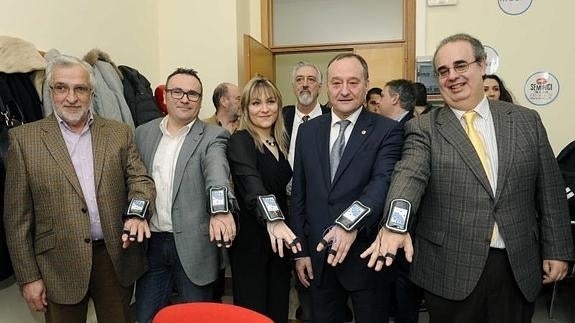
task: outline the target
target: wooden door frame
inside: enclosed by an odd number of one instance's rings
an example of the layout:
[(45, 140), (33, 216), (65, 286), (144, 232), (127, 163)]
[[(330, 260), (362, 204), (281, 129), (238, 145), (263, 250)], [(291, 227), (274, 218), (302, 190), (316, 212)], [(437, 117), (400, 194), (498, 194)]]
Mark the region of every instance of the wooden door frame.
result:
[(261, 18), (261, 43), (270, 49), (275, 54), (279, 54), (297, 52), (304, 52), (342, 50), (353, 50), (358, 47), (374, 45), (395, 44), (404, 44), (406, 49), (405, 60), (405, 73), (404, 77), (411, 80), (415, 80), (415, 68), (416, 56), (415, 52), (416, 38), (416, 0), (404, 0), (404, 13), (403, 40), (399, 41), (366, 42), (350, 43), (342, 43), (315, 45), (295, 46), (272, 46), (273, 25), (272, 20), (272, 0), (260, 0)]

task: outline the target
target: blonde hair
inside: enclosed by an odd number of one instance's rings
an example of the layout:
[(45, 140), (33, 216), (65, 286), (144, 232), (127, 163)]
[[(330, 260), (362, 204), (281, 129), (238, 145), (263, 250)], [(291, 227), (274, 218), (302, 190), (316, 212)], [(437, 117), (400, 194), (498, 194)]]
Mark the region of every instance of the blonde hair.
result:
[(272, 81), (262, 76), (255, 76), (244, 87), (240, 103), (241, 114), (240, 119), (239, 129), (243, 129), (247, 130), (254, 140), (256, 149), (262, 153), (264, 152), (262, 140), (263, 139), (256, 130), (257, 127), (254, 125), (249, 116), (249, 106), (251, 101), (254, 96), (258, 96), (264, 93), (275, 97), (278, 108), (277, 118), (272, 128), (272, 134), (276, 142), (278, 148), (286, 158), (288, 154), (288, 144), (289, 142), (285, 128), (282, 111), (282, 99), (281, 94)]

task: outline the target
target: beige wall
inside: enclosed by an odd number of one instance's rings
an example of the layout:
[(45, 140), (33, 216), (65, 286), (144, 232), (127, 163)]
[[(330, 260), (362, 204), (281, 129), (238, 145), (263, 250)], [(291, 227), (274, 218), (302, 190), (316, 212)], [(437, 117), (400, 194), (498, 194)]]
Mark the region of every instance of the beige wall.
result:
[[(426, 53), (417, 55), (433, 55), (436, 45), (443, 38), (456, 32), (466, 32), (478, 37), (483, 43), (496, 49), (500, 57), (500, 66), (497, 72), (503, 79), (519, 103), (539, 112), (548, 132), (550, 141), (556, 154), (565, 146), (575, 139), (572, 129), (574, 123), (573, 102), (575, 102), (575, 58), (575, 46), (571, 34), (573, 30), (572, 14), (575, 10), (575, 1), (558, 0), (534, 1), (528, 11), (521, 15), (511, 16), (504, 13), (499, 9), (498, 2), (494, 1), (459, 1), (456, 6), (428, 7), (426, 11), (426, 32), (424, 36), (426, 40)], [(559, 80), (561, 88), (559, 95), (550, 105), (539, 107), (529, 104), (524, 95), (523, 87), (528, 77), (536, 71), (547, 71), (553, 73)]]
[(40, 50), (58, 49), (62, 53), (81, 57), (91, 49), (99, 48), (109, 54), (117, 65), (126, 65), (136, 68), (152, 80), (157, 79), (159, 74), (158, 63), (158, 54), (157, 5), (155, 0), (133, 0), (115, 1), (111, 0), (91, 1), (76, 1), (70, 0), (52, 1), (30, 0), (23, 1), (11, 0), (4, 0), (0, 12), (0, 34), (21, 38), (32, 43)]

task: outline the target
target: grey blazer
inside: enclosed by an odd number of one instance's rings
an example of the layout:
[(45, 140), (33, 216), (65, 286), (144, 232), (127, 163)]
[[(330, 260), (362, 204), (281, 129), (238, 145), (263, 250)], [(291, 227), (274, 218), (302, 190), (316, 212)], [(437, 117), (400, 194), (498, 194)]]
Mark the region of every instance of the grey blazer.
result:
[(574, 256), (564, 185), (544, 128), (537, 112), (501, 101), (489, 101), (494, 122), (499, 159), (497, 191), (493, 193), (480, 161), (460, 122), (449, 108), (436, 109), (406, 123), (406, 138), (401, 161), (396, 166), (386, 205), (393, 199), (404, 198), (410, 201), (418, 216), (410, 220), (410, 230), (414, 235), (414, 260), (411, 270), (411, 279), (428, 291), (448, 299), (463, 300), (475, 287), (483, 270), (488, 255), (492, 228), (496, 219), (506, 245), (507, 254), (517, 283), (527, 300), (534, 301), (542, 285), (542, 259), (572, 260)]
[[(185, 139), (177, 161), (174, 178), (172, 198), (172, 220), (174, 237), (179, 258), (188, 277), (193, 283), (202, 286), (210, 283), (216, 280), (219, 268), (224, 267), (222, 251), (213, 243), (209, 241), (209, 221), (211, 216), (208, 210), (208, 196), (210, 188), (216, 186), (227, 186), (230, 198), (234, 200), (229, 179), (229, 169), (226, 152), (229, 133), (223, 128), (206, 124), (197, 118)], [(149, 174), (152, 175), (154, 156), (162, 135), (159, 125), (163, 118), (158, 118), (140, 126), (136, 130), (136, 143)]]

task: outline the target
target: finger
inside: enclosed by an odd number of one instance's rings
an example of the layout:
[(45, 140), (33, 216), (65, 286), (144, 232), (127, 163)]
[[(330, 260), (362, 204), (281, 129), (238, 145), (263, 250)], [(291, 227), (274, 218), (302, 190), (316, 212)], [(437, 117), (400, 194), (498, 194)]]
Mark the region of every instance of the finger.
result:
[(283, 253), (284, 248), (283, 247), (283, 239), (279, 238), (277, 238), (277, 245), (278, 253), (281, 258), (283, 258), (284, 254)]
[(141, 221), (138, 226), (138, 236), (137, 241), (140, 243), (144, 241), (145, 233), (145, 224)]
[[(378, 272), (382, 270), (385, 264), (385, 261), (382, 259), (386, 259), (384, 258), (377, 261), (376, 260), (375, 268), (374, 268), (376, 272)], [(382, 257), (384, 256), (379, 256), (376, 258)]]
[(298, 270), (298, 273), (297, 271), (299, 281), (301, 282), (304, 287), (309, 287), (310, 284), (309, 281), (308, 281), (304, 271), (302, 270)]
[(225, 239), (222, 234), (222, 227), (220, 222), (216, 222), (218, 223), (214, 226), (214, 233), (216, 242), (218, 247), (222, 247)]
[(338, 254), (340, 254), (340, 257), (338, 261), (341, 264), (345, 259), (349, 251), (350, 247), (350, 245), (346, 244), (344, 246), (340, 246), (338, 250), (339, 250)]
[(318, 252), (322, 252), (321, 251), (328, 246), (328, 241), (327, 241), (324, 236), (318, 244), (316, 248), (317, 253)]
[(45, 307), (46, 306), (48, 305), (47, 300), (47, 295), (46, 290), (45, 288), (42, 292), (42, 296), (41, 294), (42, 299), (42, 303)]
[(411, 263), (413, 259), (414, 251), (413, 244), (411, 240), (411, 238), (408, 238), (404, 246), (404, 251), (406, 260)]
[(305, 264), (305, 267), (307, 274), (308, 277), (313, 280), (314, 278), (311, 262)]
[(211, 242), (213, 242), (215, 239), (215, 231), (214, 226), (212, 222), (213, 221), (210, 221), (209, 230), (209, 237)]
[(270, 237), (270, 241), (273, 253), (277, 253), (276, 242), (275, 237), (271, 236)]
[(331, 248), (328, 249), (328, 254), (327, 261), (330, 265), (335, 266), (336, 262), (334, 262), (335, 257), (337, 253), (337, 251)]

